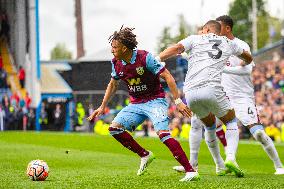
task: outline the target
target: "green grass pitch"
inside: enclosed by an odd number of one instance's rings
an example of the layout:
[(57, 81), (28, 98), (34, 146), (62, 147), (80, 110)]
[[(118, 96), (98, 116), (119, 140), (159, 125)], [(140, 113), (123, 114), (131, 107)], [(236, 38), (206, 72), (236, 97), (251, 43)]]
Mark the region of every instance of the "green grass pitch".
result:
[[(183, 174), (174, 172), (171, 167), (178, 164), (171, 155), (167, 148), (156, 138), (137, 138), (138, 142), (147, 149), (151, 150), (156, 156), (156, 160), (151, 164), (146, 175), (140, 176), (135, 176), (140, 163), (140, 158), (136, 155), (124, 148), (110, 136), (101, 136), (89, 134), (46, 132), (0, 132), (0, 188), (109, 188), (161, 188), (165, 189), (176, 188), (201, 188), (205, 189), (210, 188), (266, 188), (284, 188), (284, 176), (275, 176), (273, 165), (259, 144), (253, 143), (241, 142), (238, 151), (238, 162), (240, 166), (246, 173), (244, 178), (237, 178), (232, 175), (220, 177), (215, 176), (215, 167), (212, 159), (204, 142), (202, 144), (199, 159), (199, 172), (201, 176), (201, 180), (197, 182), (180, 183), (178, 180), (183, 177)], [(50, 174), (46, 181), (41, 182), (29, 180), (25, 173), (27, 164), (34, 159), (40, 159), (44, 160), (48, 163), (50, 170)], [(284, 144), (276, 144), (280, 156), (284, 161)], [(180, 141), (187, 154), (189, 153), (188, 145), (187, 141)], [(67, 155), (66, 150), (70, 150)]]

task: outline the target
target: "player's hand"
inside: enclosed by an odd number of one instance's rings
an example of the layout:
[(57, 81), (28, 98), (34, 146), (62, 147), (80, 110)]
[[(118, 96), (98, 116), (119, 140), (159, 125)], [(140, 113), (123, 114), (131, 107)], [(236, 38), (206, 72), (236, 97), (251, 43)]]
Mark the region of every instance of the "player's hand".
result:
[(88, 121), (92, 121), (95, 117), (101, 116), (104, 112), (104, 110), (105, 108), (101, 106), (93, 112), (92, 113), (87, 119)]
[(191, 117), (192, 115), (192, 113), (189, 107), (187, 106), (182, 102), (176, 105), (177, 109), (183, 116), (187, 117)]
[(189, 55), (185, 52), (184, 52), (180, 54), (182, 58), (187, 59), (185, 60), (189, 60)]

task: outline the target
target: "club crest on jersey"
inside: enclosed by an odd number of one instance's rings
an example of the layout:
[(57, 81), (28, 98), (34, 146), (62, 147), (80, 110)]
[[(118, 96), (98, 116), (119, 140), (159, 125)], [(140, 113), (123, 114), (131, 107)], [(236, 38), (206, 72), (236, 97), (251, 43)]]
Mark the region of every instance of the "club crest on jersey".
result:
[(144, 70), (143, 67), (137, 67), (136, 70), (139, 75), (143, 75), (144, 74)]

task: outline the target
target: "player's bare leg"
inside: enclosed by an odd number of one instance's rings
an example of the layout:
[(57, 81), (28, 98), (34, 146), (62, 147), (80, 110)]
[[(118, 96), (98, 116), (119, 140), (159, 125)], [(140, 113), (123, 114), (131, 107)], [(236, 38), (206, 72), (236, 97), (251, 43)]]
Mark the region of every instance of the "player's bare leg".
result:
[(243, 171), (240, 169), (236, 161), (236, 154), (238, 146), (239, 138), (239, 132), (238, 128), (234, 110), (232, 109), (233, 110), (229, 110), (227, 114), (219, 119), (227, 126), (226, 132), (225, 134), (227, 142), (226, 155), (226, 159), (225, 163), (226, 167), (230, 169), (233, 173), (234, 172), (237, 177), (243, 177), (244, 175)]
[(272, 161), (273, 161), (275, 169), (276, 170), (275, 175), (282, 175), (284, 174), (284, 170), (283, 165), (279, 157), (278, 153), (272, 140), (271, 139), (265, 132), (262, 125), (260, 124), (252, 124), (254, 125), (249, 125), (248, 127), (252, 135), (255, 139), (256, 140), (260, 142), (264, 150)]
[(139, 171), (138, 169), (137, 175), (143, 175), (146, 171), (148, 166), (155, 158), (154, 154), (151, 152), (146, 150), (136, 142), (130, 134), (126, 131), (125, 131), (124, 127), (116, 123), (112, 123), (110, 127), (109, 128), (110, 134), (119, 142), (125, 147), (130, 150), (137, 154), (141, 157), (141, 161)]
[(182, 182), (191, 181), (195, 181), (200, 180), (200, 177), (198, 173), (194, 170), (189, 162), (189, 161), (179, 142), (173, 138), (171, 136), (169, 131), (167, 130), (161, 130), (157, 132), (157, 133), (161, 141), (162, 142), (166, 145), (173, 155), (176, 160), (184, 167), (186, 173), (185, 177), (180, 180)]

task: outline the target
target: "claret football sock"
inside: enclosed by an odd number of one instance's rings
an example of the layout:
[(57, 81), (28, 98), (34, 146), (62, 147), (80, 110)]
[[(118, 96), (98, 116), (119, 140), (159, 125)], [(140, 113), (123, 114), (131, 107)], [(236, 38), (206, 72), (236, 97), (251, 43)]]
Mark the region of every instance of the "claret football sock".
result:
[(141, 157), (147, 156), (150, 153), (147, 151), (137, 143), (129, 133), (123, 129), (119, 128), (110, 127), (109, 130), (111, 135), (119, 142), (125, 147), (130, 150), (137, 154)]
[(159, 136), (160, 140), (167, 146), (173, 155), (176, 160), (184, 167), (186, 172), (193, 172), (195, 171), (190, 164), (188, 158), (187, 158), (185, 153), (180, 145), (178, 141), (171, 137), (170, 133), (161, 133)]
[(223, 145), (225, 148), (227, 145), (227, 143), (224, 130), (223, 130), (222, 126), (218, 127), (216, 129), (216, 134), (220, 141)]

